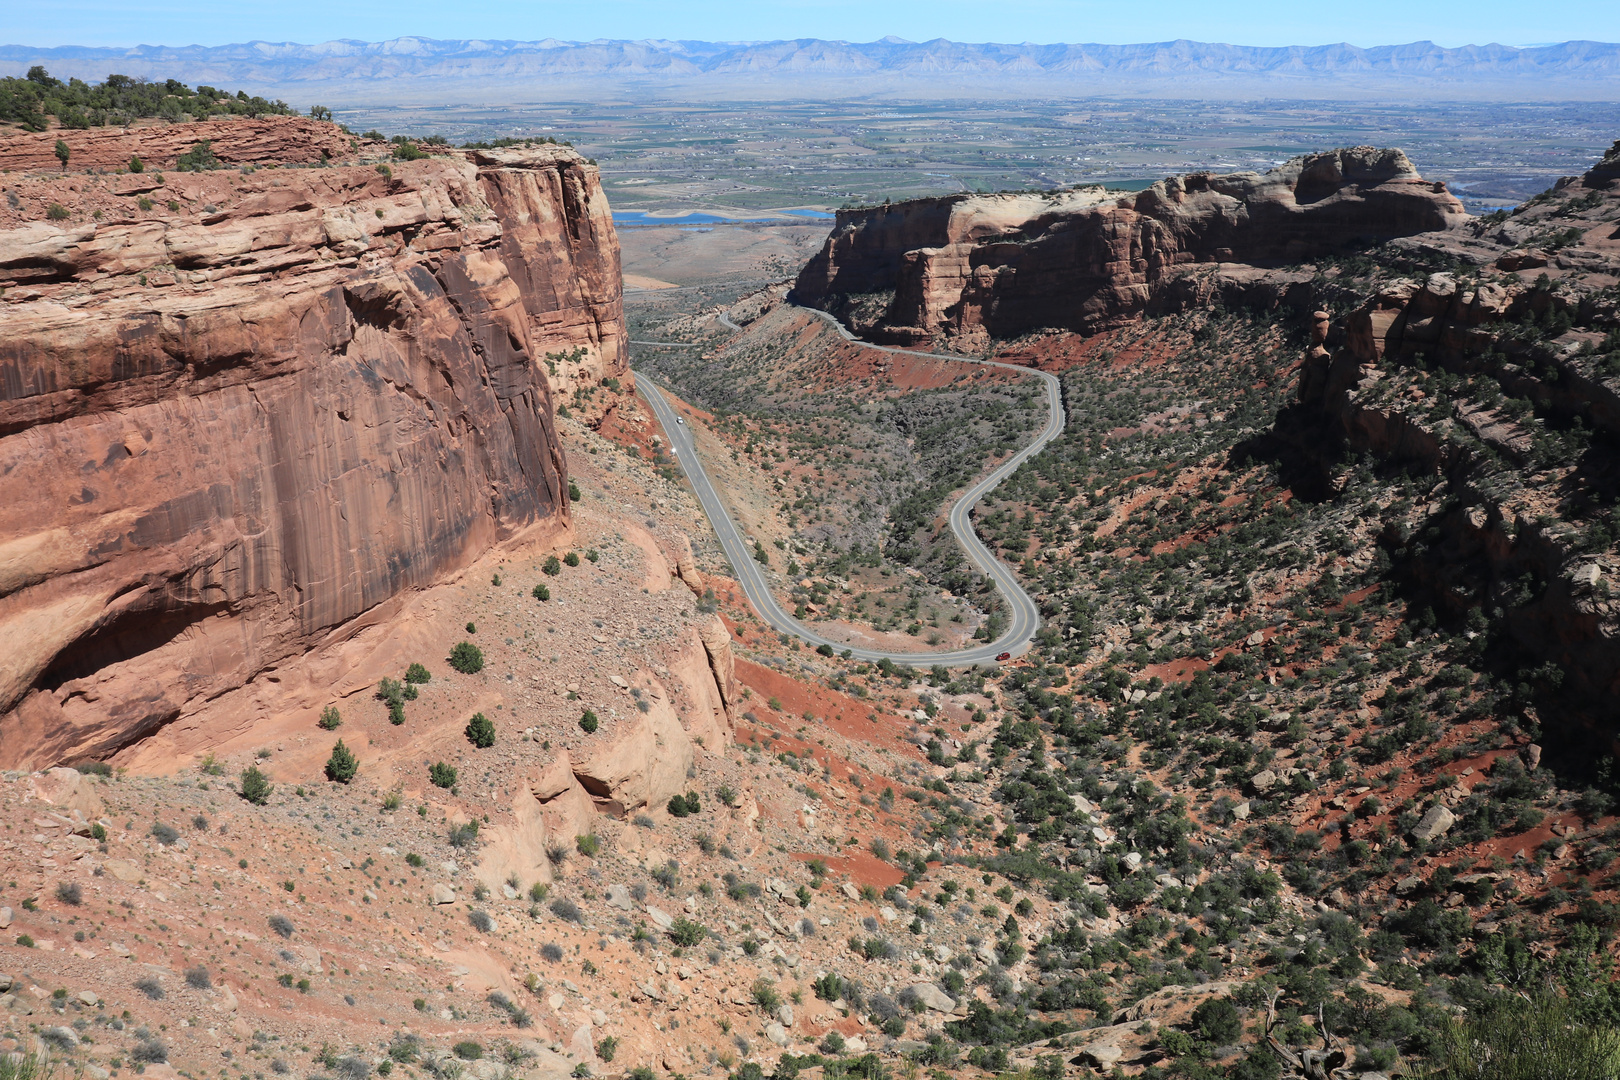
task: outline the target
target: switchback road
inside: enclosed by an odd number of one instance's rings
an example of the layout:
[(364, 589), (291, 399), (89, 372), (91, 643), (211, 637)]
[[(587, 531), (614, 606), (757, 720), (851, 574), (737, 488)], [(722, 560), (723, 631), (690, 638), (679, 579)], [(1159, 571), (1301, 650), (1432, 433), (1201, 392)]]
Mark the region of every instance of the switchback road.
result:
[[(1060, 382), (1051, 374), (1016, 365), (870, 344), (854, 337), (836, 318), (820, 310), (802, 309), (829, 322), (845, 339), (879, 351), (932, 357), (999, 368), (1041, 379), (1048, 401), (1048, 422), (1034, 441), (991, 471), (956, 500), (949, 513), (949, 526), (971, 562), (997, 585), (1012, 612), (1008, 627), (997, 641), (975, 648), (946, 652), (889, 652), (855, 647), (827, 638), (802, 625), (780, 606), (746, 543), (726, 509), (698, 457), (690, 427), (680, 423), (661, 390), (645, 374), (635, 373), (636, 383), (666, 432), (672, 451), (693, 486), (739, 582), (755, 611), (771, 627), (815, 646), (826, 645), (864, 661), (874, 662), (886, 659), (905, 666), (926, 667), (937, 664), (952, 667), (991, 663), (1004, 651), (1017, 656), (1027, 650), (1040, 624), (1039, 610), (1031, 597), (1020, 587), (1011, 570), (988, 550), (974, 533), (970, 515), (974, 505), (1063, 431), (1064, 423)], [(742, 330), (722, 312), (719, 320), (730, 329)]]

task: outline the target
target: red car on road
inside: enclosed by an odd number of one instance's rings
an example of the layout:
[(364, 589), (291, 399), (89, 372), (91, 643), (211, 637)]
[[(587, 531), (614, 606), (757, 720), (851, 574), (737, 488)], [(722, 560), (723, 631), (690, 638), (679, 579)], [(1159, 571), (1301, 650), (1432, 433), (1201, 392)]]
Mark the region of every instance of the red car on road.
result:
[(1001, 662), (1010, 659), (1010, 652), (1002, 652), (995, 657), (996, 662)]

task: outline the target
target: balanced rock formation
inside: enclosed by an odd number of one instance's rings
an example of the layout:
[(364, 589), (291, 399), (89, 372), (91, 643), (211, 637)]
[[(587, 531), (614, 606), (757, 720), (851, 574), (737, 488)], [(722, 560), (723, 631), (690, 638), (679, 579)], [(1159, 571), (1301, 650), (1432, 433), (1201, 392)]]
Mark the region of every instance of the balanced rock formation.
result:
[[(570, 353), (609, 375), (625, 371), (618, 246), (595, 168), (567, 148), (550, 147), (384, 165), (189, 174), (6, 179), (24, 208), (50, 198), (69, 212), (65, 222), (32, 221), (0, 235), (0, 566), (0, 768), (106, 756), (320, 642), (337, 640), (358, 617), (471, 561), (497, 541), (535, 527), (562, 534), (569, 526), (566, 463), (556, 434), (545, 353)], [(204, 124), (161, 129), (172, 142), (203, 135)]]
[(1006, 338), (1044, 327), (1091, 332), (1122, 323), (1150, 309), (1158, 286), (1187, 264), (1221, 262), (1278, 264), (1296, 262), (1345, 247), (1449, 228), (1468, 219), (1460, 203), (1441, 183), (1423, 181), (1402, 151), (1359, 147), (1302, 156), (1266, 173), (1195, 174), (1159, 181), (1140, 193), (1123, 194), (1096, 187), (1057, 192), (949, 196), (841, 212), (825, 245), (800, 274), (792, 294), (794, 301), (832, 311), (865, 336), (907, 345), (943, 335), (969, 339)]

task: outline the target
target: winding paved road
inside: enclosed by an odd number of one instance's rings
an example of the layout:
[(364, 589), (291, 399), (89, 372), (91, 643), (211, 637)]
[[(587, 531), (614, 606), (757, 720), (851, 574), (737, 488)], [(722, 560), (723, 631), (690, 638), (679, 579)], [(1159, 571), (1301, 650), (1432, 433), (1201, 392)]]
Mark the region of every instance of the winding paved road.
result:
[[(761, 618), (773, 628), (816, 646), (826, 645), (864, 661), (884, 660), (912, 667), (926, 667), (937, 664), (951, 667), (990, 663), (1003, 651), (1018, 655), (1026, 651), (1040, 624), (1039, 610), (1031, 597), (1019, 586), (1011, 570), (985, 547), (973, 530), (969, 513), (979, 500), (1060, 434), (1065, 424), (1059, 380), (1051, 374), (1020, 366), (945, 354), (924, 353), (860, 341), (834, 317), (820, 310), (805, 309), (830, 323), (844, 338), (881, 351), (933, 357), (1001, 368), (1042, 379), (1048, 402), (1048, 423), (1035, 440), (967, 490), (954, 504), (949, 515), (949, 525), (971, 562), (997, 585), (1012, 612), (1007, 630), (997, 641), (975, 648), (950, 652), (895, 653), (856, 647), (821, 636), (803, 625), (780, 606), (697, 456), (691, 428), (680, 423), (660, 388), (645, 374), (635, 373), (637, 386), (662, 424), (677, 460), (691, 482), (748, 599)], [(720, 322), (732, 330), (742, 330), (722, 312)]]

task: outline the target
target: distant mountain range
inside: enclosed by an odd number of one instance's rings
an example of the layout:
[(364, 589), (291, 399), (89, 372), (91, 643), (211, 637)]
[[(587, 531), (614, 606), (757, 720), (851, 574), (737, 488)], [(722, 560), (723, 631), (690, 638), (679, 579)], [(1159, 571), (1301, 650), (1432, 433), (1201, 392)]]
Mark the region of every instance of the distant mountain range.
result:
[(220, 46), (104, 48), (0, 46), (0, 74), (20, 74), (39, 63), (59, 77), (103, 78), (109, 72), (243, 87), (300, 101), (340, 91), (348, 100), (457, 101), (498, 92), (514, 102), (579, 92), (776, 98), (803, 95), (868, 96), (1120, 95), (1191, 97), (1385, 97), (1419, 90), (1441, 98), (1581, 99), (1620, 101), (1620, 44), (1585, 41), (1521, 48), (1494, 44), (1446, 48), (1427, 42), (1367, 48), (1344, 44), (1266, 48), (1184, 41), (1129, 45), (1069, 44), (972, 44), (943, 40), (913, 42), (893, 37), (867, 43), (805, 39), (758, 43), (657, 40), (535, 41), (443, 40), (409, 37), (374, 43), (340, 40), (313, 45), (259, 42)]

